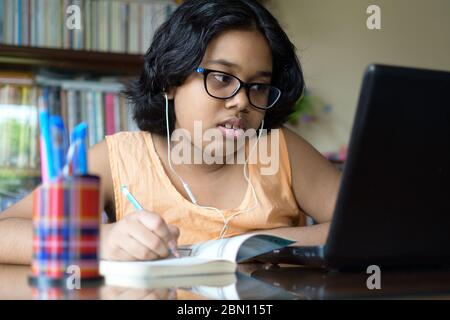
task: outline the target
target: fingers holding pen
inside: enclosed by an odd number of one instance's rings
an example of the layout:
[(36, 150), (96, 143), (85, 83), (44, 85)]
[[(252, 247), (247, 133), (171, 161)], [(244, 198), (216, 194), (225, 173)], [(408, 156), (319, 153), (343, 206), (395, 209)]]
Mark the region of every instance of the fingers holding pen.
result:
[(102, 252), (104, 252), (104, 258), (108, 260), (120, 260), (124, 261), (137, 260), (150, 260), (164, 258), (168, 257), (171, 252), (175, 255), (176, 245), (176, 241), (179, 235), (179, 231), (177, 227), (168, 225), (158, 214), (143, 210), (139, 210), (128, 215), (119, 221), (111, 225), (106, 228), (105, 238), (102, 242)]
[(142, 210), (141, 213), (142, 213), (139, 217), (139, 221), (146, 227), (157, 235), (171, 252), (177, 257), (176, 247), (178, 238), (180, 233), (178, 228), (172, 225), (168, 225), (163, 218), (158, 215)]
[(157, 258), (166, 258), (169, 254), (169, 247), (167, 243), (162, 239), (154, 232), (142, 223), (142, 221), (138, 220), (135, 227), (130, 231), (129, 235), (138, 241), (148, 249), (156, 254)]
[(179, 230), (174, 228), (170, 229), (164, 219), (158, 215), (144, 210), (144, 209), (138, 201), (132, 194), (125, 185), (121, 185), (121, 191), (140, 214), (136, 215), (141, 223), (158, 236), (161, 240), (175, 257), (180, 257), (177, 251), (177, 247), (176, 243), (179, 235)]

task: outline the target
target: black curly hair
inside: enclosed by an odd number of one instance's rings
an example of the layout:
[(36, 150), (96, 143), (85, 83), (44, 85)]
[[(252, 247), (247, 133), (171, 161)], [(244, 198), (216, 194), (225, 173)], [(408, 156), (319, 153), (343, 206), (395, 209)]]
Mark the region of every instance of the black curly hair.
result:
[[(165, 100), (162, 92), (168, 88), (180, 86), (201, 62), (209, 42), (216, 36), (225, 31), (237, 29), (248, 30), (258, 30), (266, 38), (272, 53), (273, 63), (272, 84), (281, 89), (282, 95), (275, 106), (265, 112), (265, 127), (269, 129), (281, 127), (291, 113), (296, 102), (303, 93), (304, 85), (304, 80), (301, 67), (295, 52), (296, 49), (271, 13), (255, 0), (188, 0), (183, 2), (161, 26), (156, 31), (151, 45), (144, 56), (144, 67), (138, 79), (130, 83), (124, 92), (133, 109), (133, 118), (140, 130), (166, 136), (165, 107)], [(171, 99), (169, 111), (170, 133), (174, 130), (175, 116), (173, 103)]]

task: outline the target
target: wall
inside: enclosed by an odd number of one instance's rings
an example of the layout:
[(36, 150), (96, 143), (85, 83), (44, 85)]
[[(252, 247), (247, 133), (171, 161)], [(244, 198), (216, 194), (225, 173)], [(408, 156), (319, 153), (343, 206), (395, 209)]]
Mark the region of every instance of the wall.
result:
[[(303, 67), (308, 88), (324, 100), (332, 105), (333, 109), (330, 114), (320, 114), (319, 121), (295, 127), (297, 131), (322, 152), (333, 151), (348, 143), (363, 73), (366, 66), (374, 62), (437, 69), (450, 70), (450, 0), (444, 0), (327, 0), (269, 0), (267, 7), (276, 16), (296, 47)], [(368, 30), (366, 26), (367, 15), (366, 10), (371, 3), (381, 7), (381, 30)]]

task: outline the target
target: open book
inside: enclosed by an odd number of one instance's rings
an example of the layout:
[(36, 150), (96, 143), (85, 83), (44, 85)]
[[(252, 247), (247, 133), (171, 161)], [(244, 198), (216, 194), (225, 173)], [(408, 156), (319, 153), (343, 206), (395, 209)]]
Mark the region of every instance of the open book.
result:
[[(236, 271), (237, 263), (248, 261), (255, 257), (268, 252), (285, 247), (295, 242), (294, 241), (274, 236), (259, 234), (257, 235), (242, 235), (224, 239), (208, 241), (188, 246), (178, 247), (181, 258), (172, 258), (150, 261), (135, 261), (131, 262), (113, 261), (102, 260), (100, 263), (100, 272), (105, 278), (107, 285), (128, 286), (134, 287), (145, 284), (146, 286), (159, 287), (170, 287), (172, 282), (174, 286), (179, 286), (180, 277), (190, 279), (185, 276), (202, 275), (214, 275), (232, 273)], [(204, 277), (190, 277), (191, 281), (195, 282), (196, 286)], [(175, 279), (168, 279), (176, 277)]]

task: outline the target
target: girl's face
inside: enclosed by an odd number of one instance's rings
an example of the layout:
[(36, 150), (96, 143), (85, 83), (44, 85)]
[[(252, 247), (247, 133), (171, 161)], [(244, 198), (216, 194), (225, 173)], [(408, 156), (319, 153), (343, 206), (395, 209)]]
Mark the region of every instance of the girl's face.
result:
[[(175, 129), (182, 128), (189, 131), (192, 144), (198, 148), (211, 148), (211, 141), (200, 141), (194, 137), (194, 122), (201, 123), (203, 133), (207, 130), (215, 130), (223, 137), (222, 144), (228, 139), (234, 139), (230, 133), (226, 134), (224, 122), (242, 119), (235, 125), (247, 129), (258, 129), (264, 116), (265, 111), (254, 108), (250, 103), (245, 89), (241, 88), (236, 96), (223, 100), (209, 96), (205, 88), (203, 75), (194, 71), (181, 86), (172, 89), (169, 93), (169, 98), (174, 99), (176, 121)], [(199, 67), (225, 72), (234, 76), (245, 82), (271, 83), (272, 63), (272, 56), (270, 48), (264, 36), (256, 31), (230, 30), (219, 35), (210, 42)], [(236, 152), (236, 147), (234, 149), (232, 153)], [(228, 156), (231, 151), (227, 150)]]

